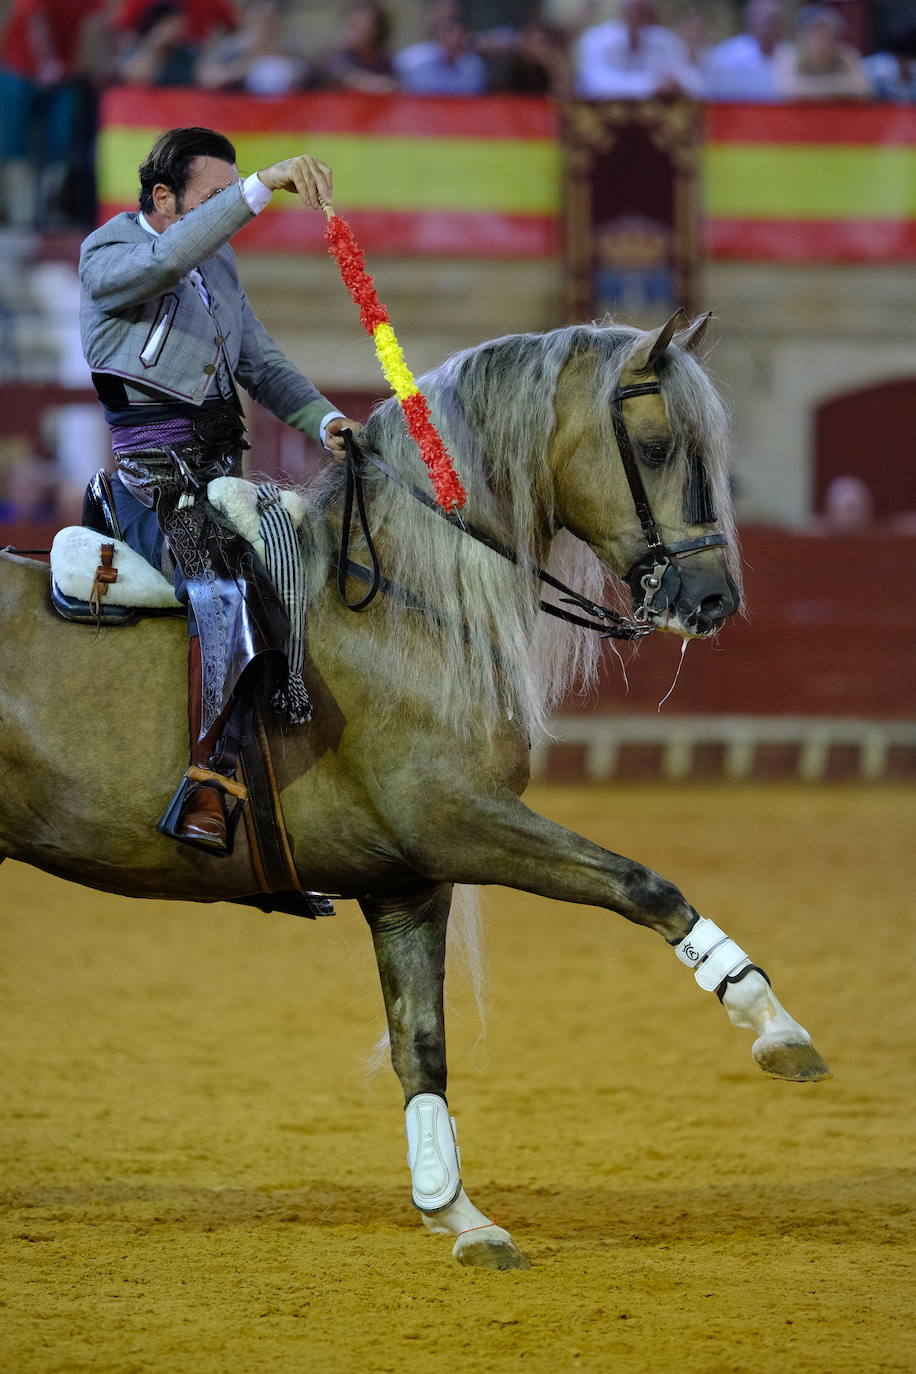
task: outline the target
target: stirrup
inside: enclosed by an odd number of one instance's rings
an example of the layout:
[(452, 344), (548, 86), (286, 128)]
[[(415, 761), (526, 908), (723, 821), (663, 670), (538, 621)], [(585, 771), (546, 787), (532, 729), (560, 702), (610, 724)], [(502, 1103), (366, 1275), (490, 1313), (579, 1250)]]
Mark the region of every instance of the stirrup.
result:
[[(217, 857), (226, 857), (232, 854), (235, 834), (244, 801), (247, 800), (247, 789), (233, 779), (218, 774), (210, 770), (191, 765), (185, 774), (157, 826), (159, 832), (182, 843)], [(221, 796), (226, 826), (226, 844), (222, 847), (202, 842), (182, 834), (179, 829), (183, 814), (195, 790), (200, 787), (209, 787)], [(227, 800), (230, 796), (233, 801), (231, 808), (227, 807)]]

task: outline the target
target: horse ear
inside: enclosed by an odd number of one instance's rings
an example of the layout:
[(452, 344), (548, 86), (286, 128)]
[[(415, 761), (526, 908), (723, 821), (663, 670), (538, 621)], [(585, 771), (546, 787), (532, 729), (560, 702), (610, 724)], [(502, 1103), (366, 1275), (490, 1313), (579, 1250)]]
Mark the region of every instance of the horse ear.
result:
[(679, 307), (666, 323), (654, 332), (649, 332), (630, 359), (630, 367), (637, 372), (648, 373), (654, 371), (656, 361), (664, 354), (672, 340), (675, 331), (688, 323), (683, 308)]
[(709, 322), (712, 317), (712, 312), (707, 312), (694, 321), (685, 332), (676, 339), (679, 346), (691, 353), (699, 353)]

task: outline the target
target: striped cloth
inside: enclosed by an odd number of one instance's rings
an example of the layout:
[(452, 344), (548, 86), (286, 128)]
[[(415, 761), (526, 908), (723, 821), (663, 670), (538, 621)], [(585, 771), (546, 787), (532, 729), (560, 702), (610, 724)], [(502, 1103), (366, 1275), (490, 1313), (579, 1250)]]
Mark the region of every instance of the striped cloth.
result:
[(293, 724), (303, 724), (312, 719), (313, 707), (303, 680), (305, 611), (304, 578), (299, 537), (290, 515), (282, 503), (282, 491), (274, 482), (263, 482), (257, 488), (257, 505), (260, 521), (260, 536), (264, 549), (264, 561), (271, 580), (289, 616), (289, 635), (285, 646), (288, 668), (287, 681), (276, 688), (272, 698), (272, 704), (277, 713)]

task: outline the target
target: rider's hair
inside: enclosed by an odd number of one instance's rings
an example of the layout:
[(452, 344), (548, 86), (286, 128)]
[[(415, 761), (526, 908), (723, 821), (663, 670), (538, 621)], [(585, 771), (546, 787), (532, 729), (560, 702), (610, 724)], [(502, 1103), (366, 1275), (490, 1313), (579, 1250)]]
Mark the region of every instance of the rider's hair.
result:
[(170, 130), (159, 137), (139, 170), (140, 184), (139, 207), (142, 212), (151, 212), (154, 208), (152, 193), (155, 184), (163, 184), (174, 193), (176, 200), (180, 201), (188, 182), (191, 165), (197, 157), (210, 157), (235, 165), (237, 152), (229, 140), (215, 131), (201, 127), (183, 127)]

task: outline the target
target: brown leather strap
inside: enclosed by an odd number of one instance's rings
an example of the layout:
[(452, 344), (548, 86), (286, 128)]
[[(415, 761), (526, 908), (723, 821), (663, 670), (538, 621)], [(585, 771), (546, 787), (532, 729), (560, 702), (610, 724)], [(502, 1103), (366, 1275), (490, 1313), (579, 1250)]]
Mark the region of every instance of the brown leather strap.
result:
[(248, 788), (242, 783), (208, 768), (196, 765), (190, 765), (186, 771), (185, 777), (193, 781), (210, 783), (227, 793), (243, 801), (248, 801)]
[(243, 808), (254, 874), (263, 892), (303, 892), (290, 847), (278, 784), (272, 762), (268, 735), (259, 709), (255, 706), (251, 730), (240, 754), (241, 767), (248, 789), (248, 805)]
[(102, 543), (100, 547), (100, 562), (97, 567), (89, 601), (90, 608), (97, 617), (101, 612), (100, 598), (107, 595), (108, 585), (115, 583), (118, 579), (118, 570), (113, 566), (114, 550), (114, 543)]

